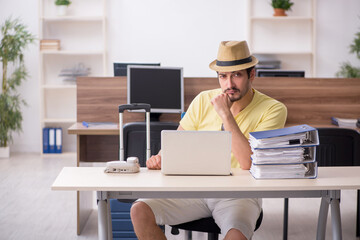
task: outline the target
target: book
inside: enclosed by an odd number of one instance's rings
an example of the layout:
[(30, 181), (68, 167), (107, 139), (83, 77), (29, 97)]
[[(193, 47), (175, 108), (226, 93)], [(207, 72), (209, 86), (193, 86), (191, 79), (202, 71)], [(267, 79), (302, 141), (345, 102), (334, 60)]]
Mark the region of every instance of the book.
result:
[(54, 39), (44, 39), (40, 40), (40, 50), (60, 50), (60, 40)]
[(272, 130), (264, 131), (253, 132), (249, 133), (249, 139), (250, 145), (252, 149), (257, 149), (280, 148), (292, 147), (307, 146), (315, 146), (319, 144), (319, 139), (318, 134), (316, 128), (311, 127), (305, 124), (300, 125), (284, 128)]
[(317, 162), (301, 164), (273, 165), (251, 165), (250, 172), (254, 178), (259, 179), (277, 179), (300, 178), (317, 178)]

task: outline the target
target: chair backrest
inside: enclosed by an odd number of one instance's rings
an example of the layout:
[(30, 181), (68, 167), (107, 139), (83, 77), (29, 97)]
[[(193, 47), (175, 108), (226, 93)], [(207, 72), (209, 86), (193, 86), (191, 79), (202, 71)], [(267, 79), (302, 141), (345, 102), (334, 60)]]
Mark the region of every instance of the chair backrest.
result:
[(318, 128), (319, 137), (320, 143), (316, 150), (316, 158), (319, 166), (360, 166), (360, 134), (356, 130), (344, 128)]
[[(130, 156), (134, 156), (139, 158), (140, 166), (145, 168), (146, 164), (146, 136), (145, 134), (146, 130), (146, 126), (145, 122), (132, 122), (124, 125), (123, 129), (124, 139), (123, 138), (124, 144), (124, 155), (125, 159)], [(157, 154), (160, 149), (161, 145), (161, 130), (176, 130), (178, 127), (178, 123), (170, 122), (150, 122), (150, 145), (151, 155)]]

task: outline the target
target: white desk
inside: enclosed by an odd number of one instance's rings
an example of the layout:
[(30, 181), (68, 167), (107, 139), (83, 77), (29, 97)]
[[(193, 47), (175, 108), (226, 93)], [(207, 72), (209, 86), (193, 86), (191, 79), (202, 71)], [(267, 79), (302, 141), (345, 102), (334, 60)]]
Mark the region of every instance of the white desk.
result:
[(254, 198), (258, 197), (267, 198), (321, 197), (322, 201), (319, 213), (317, 239), (325, 239), (326, 220), (329, 204), (331, 208), (332, 228), (334, 239), (342, 239), (340, 211), (339, 203), (341, 190), (350, 189), (360, 189), (360, 167), (319, 167), (318, 179), (259, 180), (255, 180), (248, 171), (233, 168), (233, 176), (163, 176), (160, 171), (142, 168), (140, 173), (134, 174), (105, 174), (103, 167), (65, 167), (58, 176), (52, 186), (52, 190), (97, 191), (98, 209), (99, 239), (112, 239), (111, 223), (109, 211), (109, 199), (163, 198), (242, 198), (247, 197)]

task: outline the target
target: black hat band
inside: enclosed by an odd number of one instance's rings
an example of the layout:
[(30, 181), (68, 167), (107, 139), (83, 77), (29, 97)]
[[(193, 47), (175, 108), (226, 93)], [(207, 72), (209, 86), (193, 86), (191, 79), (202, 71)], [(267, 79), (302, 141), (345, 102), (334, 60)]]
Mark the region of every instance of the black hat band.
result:
[(251, 56), (249, 57), (244, 59), (229, 61), (222, 61), (216, 60), (216, 65), (219, 66), (233, 66), (242, 64), (249, 63), (252, 61), (252, 57)]

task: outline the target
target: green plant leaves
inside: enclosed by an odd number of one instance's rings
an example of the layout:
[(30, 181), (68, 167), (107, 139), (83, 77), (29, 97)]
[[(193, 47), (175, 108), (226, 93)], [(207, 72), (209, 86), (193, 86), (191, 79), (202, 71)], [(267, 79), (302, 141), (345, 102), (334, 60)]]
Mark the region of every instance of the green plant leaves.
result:
[[(27, 78), (28, 74), (23, 61), (23, 52), (29, 43), (33, 43), (35, 39), (35, 36), (28, 32), (25, 25), (21, 24), (18, 19), (13, 20), (9, 17), (1, 27), (0, 58), (2, 65), (3, 72), (2, 77), (2, 90), (0, 96), (0, 147), (6, 147), (12, 139), (11, 133), (15, 131), (19, 132), (21, 129), (22, 117), (21, 106), (27, 104), (16, 91), (16, 88), (21, 85), (21, 82)], [(9, 74), (9, 63), (14, 68), (13, 72)]]
[(280, 8), (286, 10), (291, 10), (291, 8), (294, 3), (289, 0), (272, 0), (271, 4), (273, 8)]

